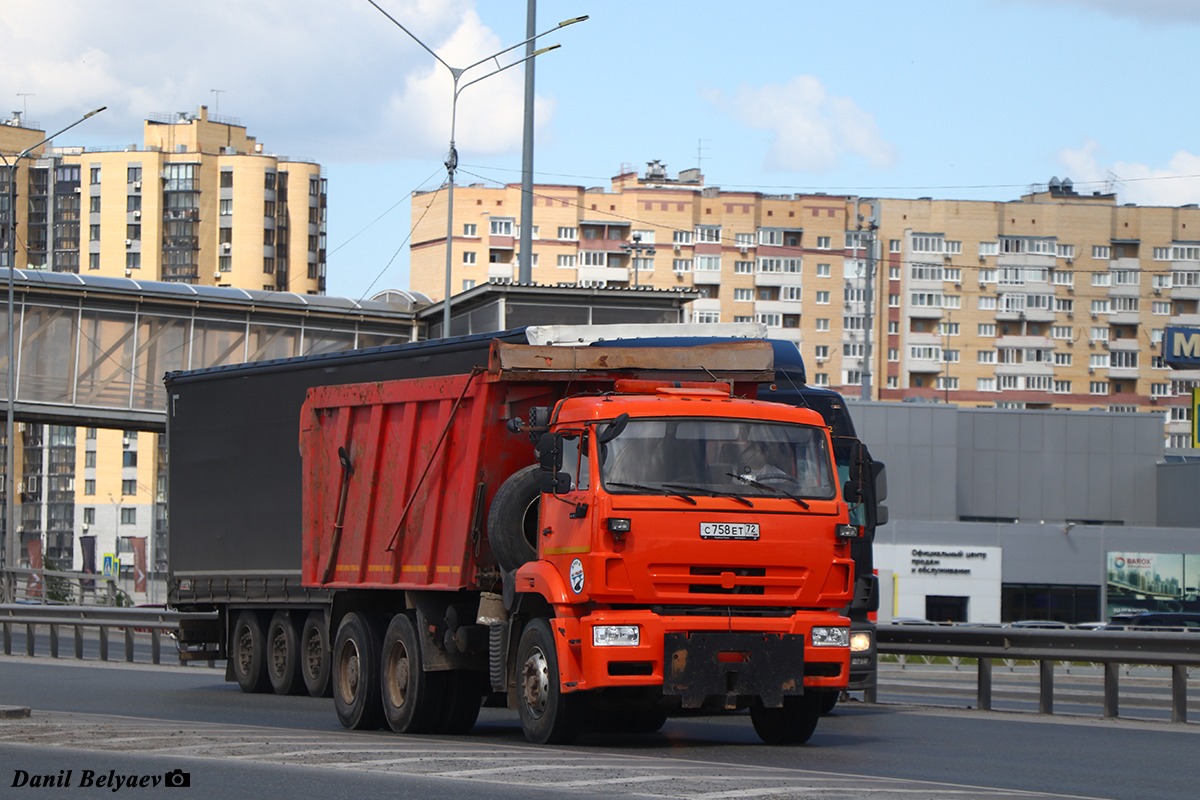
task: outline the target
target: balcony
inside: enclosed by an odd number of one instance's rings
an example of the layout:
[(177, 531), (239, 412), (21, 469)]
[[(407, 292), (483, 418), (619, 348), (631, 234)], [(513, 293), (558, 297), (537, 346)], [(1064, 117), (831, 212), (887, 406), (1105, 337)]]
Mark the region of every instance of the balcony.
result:
[(1138, 325), (1140, 320), (1139, 312), (1135, 311), (1112, 312), (1108, 318), (1109, 325)]
[(765, 287), (796, 286), (800, 286), (802, 282), (800, 272), (758, 272), (755, 276), (755, 285)]
[(694, 285), (716, 285), (721, 283), (722, 274), (720, 271), (706, 270), (700, 270), (692, 272)]
[(1108, 378), (1114, 380), (1137, 380), (1139, 376), (1139, 372), (1138, 368), (1124, 368), (1110, 367), (1108, 371)]
[(1200, 313), (1192, 314), (1181, 314), (1170, 316), (1170, 324), (1173, 326), (1200, 326)]
[(766, 301), (756, 301), (754, 308), (756, 313), (776, 313), (786, 315), (799, 315), (802, 311), (802, 304), (794, 301), (782, 301), (778, 300)]
[(513, 264), (511, 263), (488, 263), (487, 280), (511, 280), (513, 277)]
[(1170, 288), (1169, 293), (1170, 300), (1200, 300), (1200, 286), (1175, 286)]
[(945, 363), (938, 361), (916, 360), (910, 359), (906, 363), (906, 368), (909, 373), (920, 374), (940, 374), (943, 370)]
[(577, 272), (577, 281), (605, 281), (610, 283), (617, 282), (628, 282), (630, 278), (630, 272), (628, 268), (620, 267), (578, 267)]
[(1108, 345), (1110, 351), (1131, 351), (1136, 352), (1142, 350), (1142, 345), (1137, 338), (1122, 338), (1120, 339), (1113, 339), (1109, 340)]

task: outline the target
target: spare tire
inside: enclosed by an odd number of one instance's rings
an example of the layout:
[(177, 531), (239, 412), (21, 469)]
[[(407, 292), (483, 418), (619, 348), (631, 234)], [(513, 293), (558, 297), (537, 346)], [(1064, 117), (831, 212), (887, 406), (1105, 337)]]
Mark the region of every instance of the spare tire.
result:
[(516, 472), (503, 483), (497, 492), (490, 507), (487, 523), (488, 538), (498, 565), (506, 572), (515, 572), (521, 565), (537, 559), (538, 515), (541, 495), (540, 488), (541, 467), (537, 465), (531, 465)]

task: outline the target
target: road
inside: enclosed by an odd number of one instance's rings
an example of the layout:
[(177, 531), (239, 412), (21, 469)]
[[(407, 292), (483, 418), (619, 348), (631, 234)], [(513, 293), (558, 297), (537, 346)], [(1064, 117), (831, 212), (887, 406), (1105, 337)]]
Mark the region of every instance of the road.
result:
[[(1200, 763), (1194, 758), (1200, 726), (881, 705), (845, 704), (823, 721), (809, 744), (795, 749), (760, 744), (745, 716), (671, 720), (659, 735), (587, 735), (574, 747), (535, 747), (525, 742), (513, 712), (485, 709), (474, 732), (464, 737), (425, 737), (343, 731), (337, 724), (330, 699), (241, 694), (218, 670), (12, 658), (0, 659), (0, 703), (33, 707), (32, 719), (0, 721), (0, 796), (24, 796), (25, 790), (11, 786), (18, 773), (58, 776), (72, 769), (73, 789), (28, 789), (39, 796), (114, 796), (109, 787), (79, 789), (82, 773), (156, 775), (182, 768), (205, 797), (302, 797), (687, 798), (948, 798), (1058, 796), (1141, 800), (1193, 796), (1200, 781)], [(1165, 765), (1152, 771), (1132, 767), (1148, 763)]]

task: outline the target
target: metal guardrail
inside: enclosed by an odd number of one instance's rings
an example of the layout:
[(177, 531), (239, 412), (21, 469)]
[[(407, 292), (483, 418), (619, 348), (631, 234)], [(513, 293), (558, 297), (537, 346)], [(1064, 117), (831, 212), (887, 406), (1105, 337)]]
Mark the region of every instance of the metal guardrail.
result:
[(149, 631), (151, 638), (151, 660), (153, 664), (161, 664), (161, 643), (163, 631), (178, 632), (183, 622), (211, 622), (217, 619), (216, 613), (185, 613), (153, 608), (119, 608), (88, 606), (64, 606), (24, 604), (0, 604), (0, 626), (2, 633), (4, 655), (12, 655), (12, 630), (14, 625), (25, 625), (25, 655), (35, 657), (36, 642), (35, 635), (37, 626), (48, 626), (50, 631), (50, 657), (60, 658), (60, 634), (63, 627), (73, 628), (74, 658), (83, 659), (83, 630), (96, 627), (99, 631), (99, 660), (109, 661), (109, 642), (112, 631), (119, 630), (124, 632), (124, 661), (134, 662), (134, 633), (139, 630)]
[(1054, 694), (1054, 662), (1098, 663), (1104, 665), (1103, 715), (1106, 719), (1119, 717), (1119, 667), (1123, 664), (1140, 664), (1170, 667), (1172, 676), (1171, 709), (1173, 722), (1187, 722), (1187, 669), (1200, 666), (1200, 635), (1193, 633), (1126, 630), (1116, 631), (1091, 631), (1064, 629), (964, 627), (933, 625), (882, 625), (877, 628), (877, 651), (882, 654), (978, 658), (977, 687), (977, 707), (982, 710), (992, 710), (992, 660), (1021, 660), (1037, 662), (1039, 667), (1039, 713), (1053, 714)]
[(125, 592), (117, 587), (113, 579), (92, 573), (43, 569), (13, 568), (2, 570), (5, 597), (15, 602), (36, 603), (46, 605), (64, 605), (119, 606), (129, 601)]

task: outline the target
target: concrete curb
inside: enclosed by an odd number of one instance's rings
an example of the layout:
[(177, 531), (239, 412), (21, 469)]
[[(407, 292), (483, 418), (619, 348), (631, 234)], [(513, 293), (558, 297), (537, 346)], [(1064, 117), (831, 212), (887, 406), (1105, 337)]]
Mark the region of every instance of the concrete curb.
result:
[(0, 719), (15, 719), (28, 718), (32, 715), (30, 707), (18, 706), (0, 705)]

